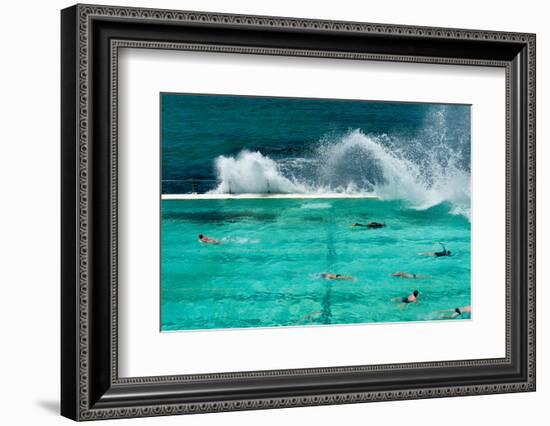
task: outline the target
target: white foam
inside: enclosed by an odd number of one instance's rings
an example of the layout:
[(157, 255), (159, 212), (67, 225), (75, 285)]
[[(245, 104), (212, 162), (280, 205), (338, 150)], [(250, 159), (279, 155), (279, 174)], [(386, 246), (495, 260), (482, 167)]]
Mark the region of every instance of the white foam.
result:
[[(455, 214), (462, 214), (469, 218), (470, 214), (470, 173), (458, 166), (459, 155), (447, 147), (437, 149), (446, 149), (442, 160), (440, 151), (428, 152), (423, 162), (414, 162), (407, 158), (406, 154), (398, 149), (386, 147), (382, 142), (383, 137), (367, 136), (357, 129), (346, 135), (341, 141), (335, 144), (326, 144), (323, 150), (325, 179), (329, 180), (341, 172), (342, 165), (350, 163), (352, 158), (363, 158), (366, 169), (375, 167), (380, 170), (369, 174), (367, 169), (363, 176), (363, 187), (374, 192), (378, 198), (385, 200), (403, 200), (412, 208), (423, 210), (448, 201), (452, 206), (451, 212)], [(352, 192), (362, 190), (353, 188)]]
[(332, 204), (328, 203), (309, 203), (301, 206), (301, 208), (306, 209), (328, 209), (332, 207)]
[(202, 199), (206, 200), (219, 199), (267, 199), (271, 198), (276, 199), (327, 199), (350, 198), (377, 198), (375, 194), (369, 193), (358, 194), (335, 193), (284, 194), (272, 194), (252, 193), (238, 194), (216, 193), (208, 193), (165, 194), (162, 194), (162, 200), (185, 200)]
[(287, 158), (276, 161), (260, 152), (242, 151), (235, 157), (220, 156), (214, 160), (219, 186), (206, 194), (188, 194), (164, 195), (163, 199), (272, 198), (330, 198), (375, 197), (385, 200), (402, 200), (411, 208), (423, 210), (445, 202), (451, 204), (450, 212), (470, 218), (470, 171), (464, 169), (462, 155), (446, 144), (444, 131), (440, 132), (441, 127), (445, 130), (444, 115), (436, 114), (433, 118), (435, 125), (430, 134), (423, 134), (421, 138), (409, 141), (391, 138), (385, 135), (367, 135), (357, 129), (335, 139), (321, 141), (316, 151), (307, 158)]
[(243, 149), (236, 158), (221, 156), (215, 160), (215, 165), (220, 185), (211, 192), (220, 193), (234, 193), (238, 194), (245, 193), (300, 193), (307, 192), (306, 188), (299, 184), (293, 182), (282, 175), (276, 162), (270, 158), (262, 155), (260, 152), (251, 152)]
[(245, 237), (227, 237), (220, 240), (224, 243), (246, 244), (256, 244), (260, 242), (260, 240), (258, 239), (253, 239)]

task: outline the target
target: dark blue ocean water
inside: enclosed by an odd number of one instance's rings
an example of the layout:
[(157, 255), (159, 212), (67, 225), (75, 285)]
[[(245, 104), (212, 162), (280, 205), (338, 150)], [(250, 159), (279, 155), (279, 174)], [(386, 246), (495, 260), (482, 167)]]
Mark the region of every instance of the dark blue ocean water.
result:
[[(170, 94), (165, 93), (161, 95), (162, 139), (162, 193), (192, 193), (191, 179), (194, 191), (201, 193), (214, 189), (219, 183), (220, 174), (214, 165), (218, 156), (237, 157), (244, 149), (260, 153), (278, 164), (280, 173), (294, 181), (304, 183), (311, 189), (321, 185), (334, 188), (353, 181), (362, 189), (365, 185), (365, 174), (380, 173), (380, 159), (373, 159), (368, 150), (346, 146), (341, 146), (348, 151), (327, 153), (327, 145), (337, 145), (351, 132), (356, 130), (383, 147), (389, 147), (398, 159), (405, 159), (428, 169), (435, 164), (445, 166), (450, 157), (457, 163), (453, 165), (469, 172), (470, 156), (470, 107), (465, 105), (411, 103), (235, 96)], [(322, 176), (328, 160), (336, 154), (342, 154), (343, 158), (333, 177)], [(435, 178), (430, 169), (422, 177), (428, 181)], [(371, 176), (366, 180), (379, 182), (380, 176)], [(361, 170), (353, 163), (359, 159), (362, 166)], [(344, 164), (352, 164), (346, 171)], [(341, 182), (343, 174), (347, 182)], [(361, 174), (367, 168), (371, 170)]]

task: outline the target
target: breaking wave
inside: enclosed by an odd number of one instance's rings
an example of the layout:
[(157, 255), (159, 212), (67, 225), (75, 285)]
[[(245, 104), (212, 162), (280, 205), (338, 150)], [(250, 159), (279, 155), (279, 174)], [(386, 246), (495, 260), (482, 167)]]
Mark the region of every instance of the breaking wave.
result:
[(324, 138), (306, 157), (273, 159), (261, 153), (244, 150), (234, 157), (221, 156), (215, 159), (218, 186), (210, 192), (239, 194), (244, 193), (291, 193), (324, 194), (331, 193), (354, 194), (371, 194), (383, 200), (402, 200), (410, 207), (416, 209), (426, 209), (442, 203), (449, 203), (452, 213), (470, 217), (470, 185), (469, 154), (454, 150), (444, 143), (444, 135), (440, 135), (441, 141), (426, 143), (420, 139), (406, 140), (380, 135), (370, 135), (356, 129), (338, 137)]
[(218, 157), (215, 161), (215, 165), (219, 184), (217, 188), (210, 192), (221, 193), (233, 193), (237, 194), (246, 193), (254, 193), (258, 194), (271, 193), (302, 193), (307, 192), (306, 187), (295, 181), (284, 176), (281, 172), (278, 164), (270, 158), (263, 155), (259, 152), (251, 152), (243, 149), (235, 158), (222, 156)]

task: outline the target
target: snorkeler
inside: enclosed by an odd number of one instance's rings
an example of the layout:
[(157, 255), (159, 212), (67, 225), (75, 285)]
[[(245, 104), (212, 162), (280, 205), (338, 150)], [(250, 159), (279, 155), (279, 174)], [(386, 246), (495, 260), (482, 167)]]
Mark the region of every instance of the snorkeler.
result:
[(220, 244), (220, 241), (217, 240), (206, 236), (202, 234), (199, 234), (198, 237), (199, 241), (203, 243), (210, 244)]
[(370, 222), (366, 224), (356, 223), (355, 223), (349, 226), (352, 227), (365, 227), (369, 229), (375, 229), (385, 227), (385, 224), (380, 223), (376, 222)]
[(463, 306), (463, 307), (439, 311), (442, 315), (441, 314), (440, 318), (445, 319), (453, 319), (458, 317), (461, 316), (466, 313), (470, 314), (471, 312), (471, 305), (466, 305), (468, 306)]
[(416, 279), (418, 278), (417, 274), (413, 273), (401, 272), (396, 272), (392, 274), (392, 276), (397, 277), (403, 278)]
[(338, 274), (328, 273), (322, 273), (321, 276), (323, 278), (333, 280), (339, 280), (354, 281), (356, 280), (355, 277), (342, 275)]
[(411, 303), (417, 303), (419, 294), (419, 290), (414, 290), (409, 296), (405, 297), (400, 297), (392, 299), (393, 300), (391, 301), (398, 302), (404, 306)]
[(424, 253), (420, 253), (421, 256), (444, 257), (447, 256), (451, 256), (451, 251), (446, 249), (446, 247), (441, 242), (437, 242), (442, 246), (442, 251), (430, 252)]

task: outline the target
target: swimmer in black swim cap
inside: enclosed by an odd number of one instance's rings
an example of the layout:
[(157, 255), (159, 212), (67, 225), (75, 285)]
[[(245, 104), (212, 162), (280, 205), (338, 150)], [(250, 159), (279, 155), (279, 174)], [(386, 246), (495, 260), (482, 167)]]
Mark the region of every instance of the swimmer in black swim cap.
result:
[(402, 307), (404, 307), (409, 304), (412, 303), (416, 303), (418, 302), (419, 292), (418, 290), (414, 290), (409, 296), (405, 297), (401, 297), (393, 298), (392, 301), (400, 303)]
[(352, 227), (365, 227), (369, 229), (375, 229), (385, 227), (385, 224), (380, 223), (376, 222), (370, 222), (366, 224), (359, 223), (355, 223), (349, 226)]
[(441, 320), (442, 319), (454, 319), (458, 317), (462, 316), (465, 314), (471, 314), (471, 305), (467, 305), (459, 308), (457, 308), (439, 311)]
[(421, 256), (442, 257), (451, 256), (451, 251), (446, 249), (446, 247), (441, 242), (437, 242), (442, 246), (442, 251), (430, 252), (424, 253), (420, 253)]

